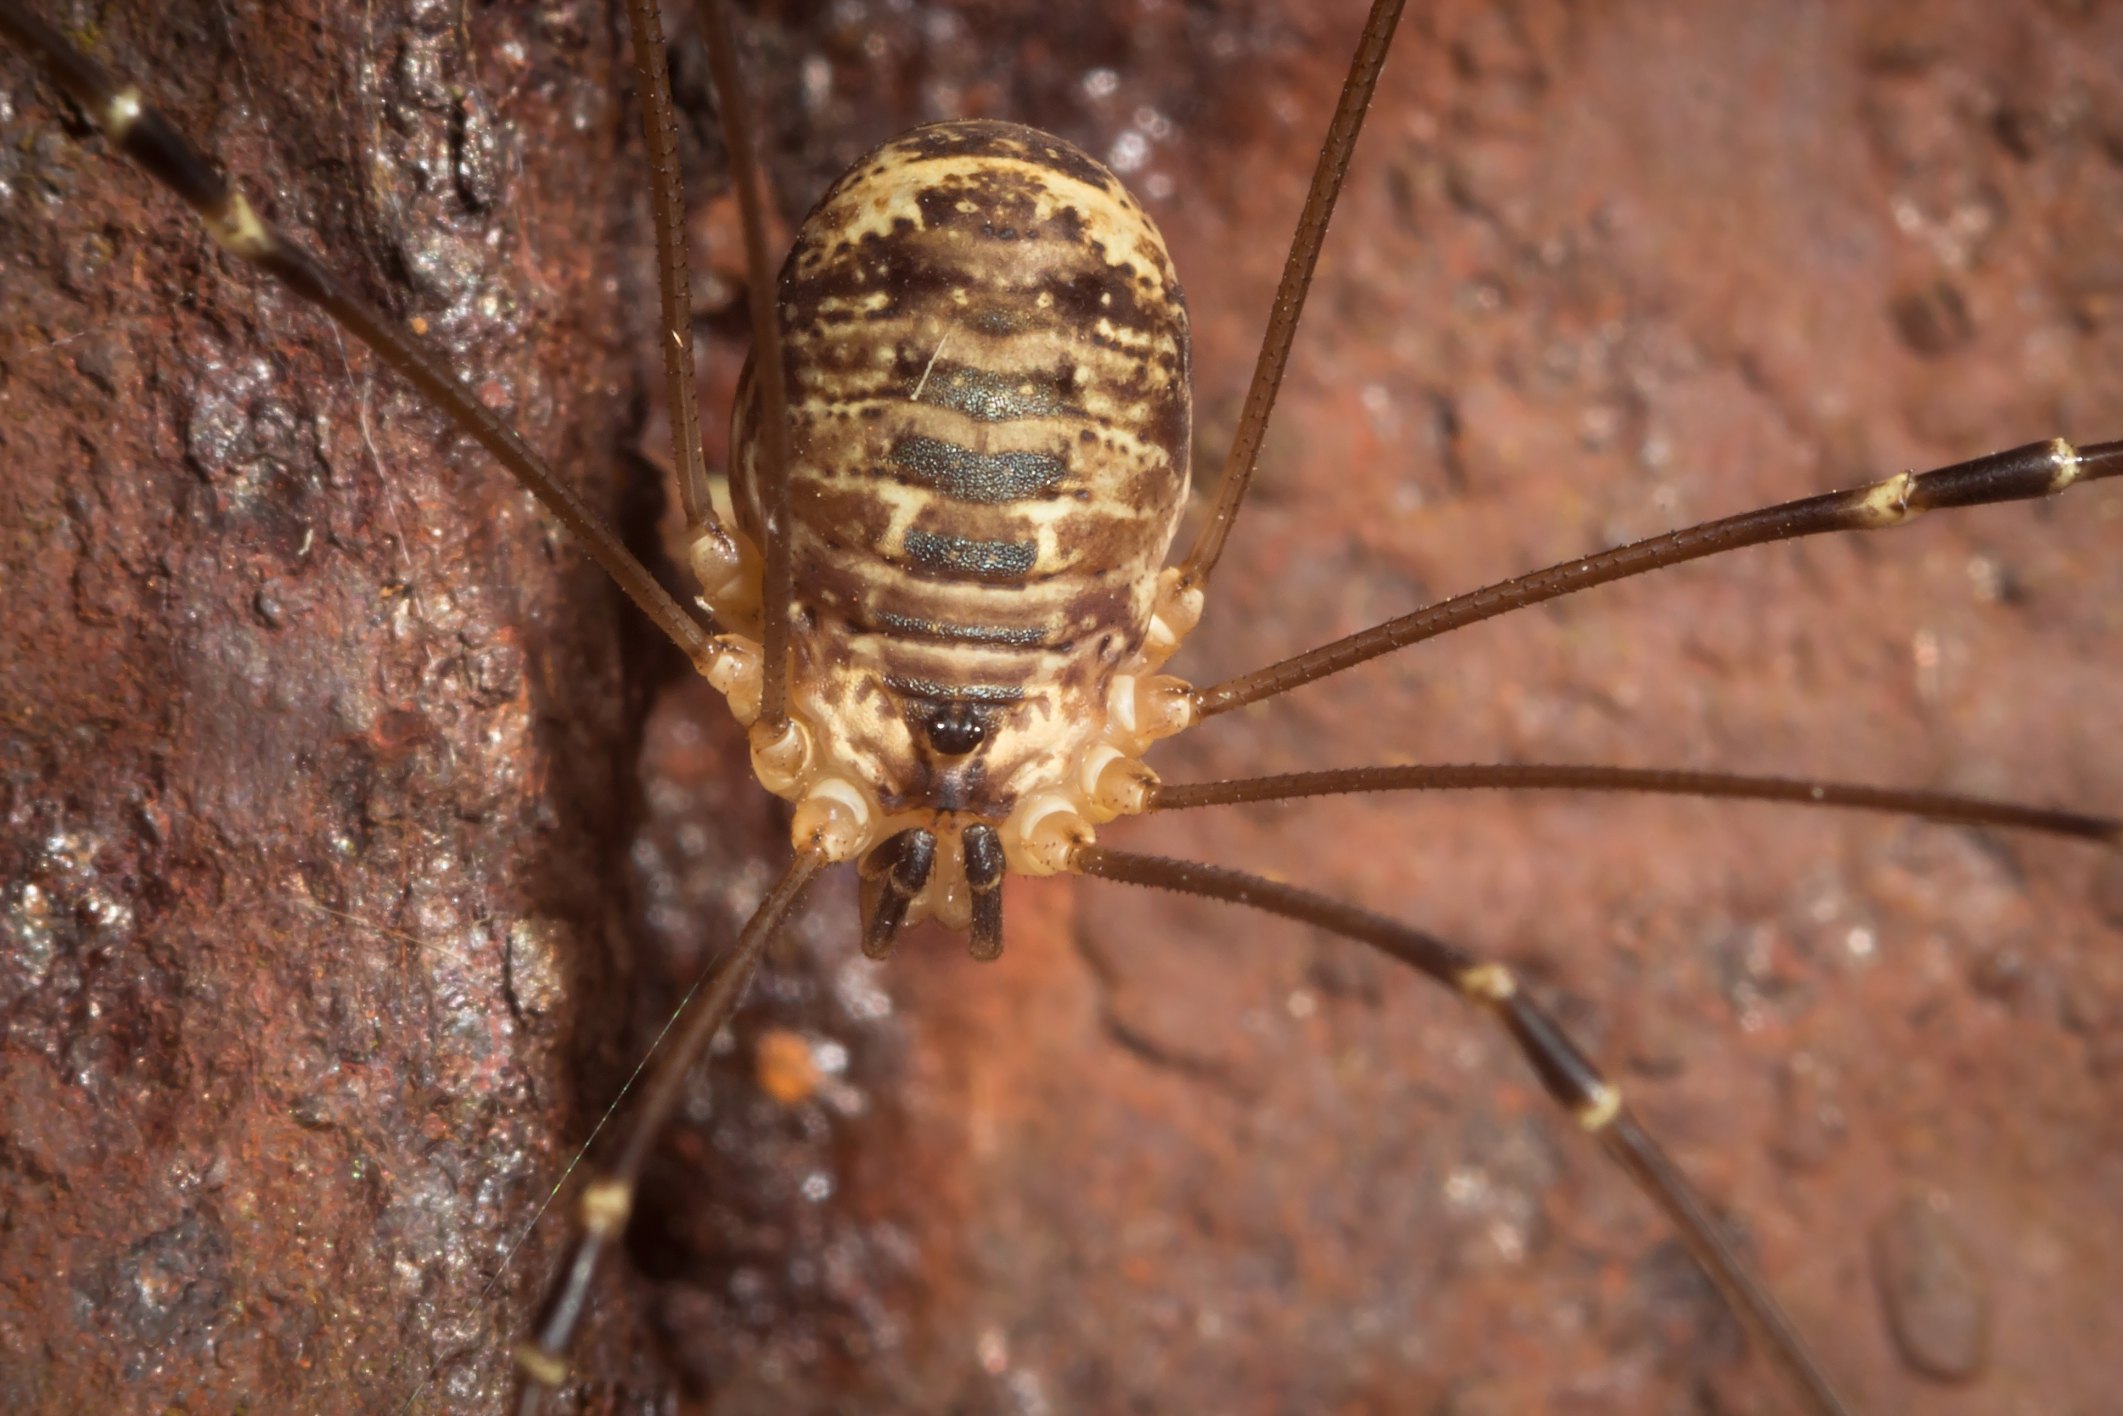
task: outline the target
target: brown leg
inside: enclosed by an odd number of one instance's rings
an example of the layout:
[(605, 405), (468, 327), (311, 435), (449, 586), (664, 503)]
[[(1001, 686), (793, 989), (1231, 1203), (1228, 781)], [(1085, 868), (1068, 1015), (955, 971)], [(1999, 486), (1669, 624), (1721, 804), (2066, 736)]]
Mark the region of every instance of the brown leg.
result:
[(714, 967), (698, 996), (682, 999), (665, 1034), (677, 1033), (651, 1075), (645, 1094), (630, 1120), (613, 1163), (586, 1183), (579, 1197), (581, 1230), (535, 1340), (520, 1347), (518, 1357), (525, 1379), (520, 1409), (527, 1416), (538, 1411), (546, 1390), (563, 1382), (568, 1374), (566, 1352), (589, 1301), (591, 1284), (606, 1252), (622, 1234), (631, 1211), (636, 1186), (653, 1147), (682, 1096), (688, 1073), (740, 1002), (766, 948), (824, 860), (813, 852), (799, 853), (745, 927), (734, 947)]
[(1887, 789), (1844, 783), (1709, 772), (1548, 764), (1432, 765), (1360, 767), (1191, 784), (1160, 783), (1152, 790), (1149, 812), (1348, 793), (1405, 790), (1583, 790), (1693, 796), (1899, 813), (1934, 821), (2011, 828), (2111, 844), (2123, 839), (2123, 820), (1929, 791)]
[(1527, 996), (1507, 966), (1481, 960), (1432, 935), (1332, 899), (1235, 870), (1089, 846), (1077, 848), (1072, 864), (1079, 873), (1246, 905), (1313, 925), (1370, 945), (1453, 990), (1494, 1017), (1510, 1035), (1554, 1101), (1572, 1114), (1666, 1215), (1737, 1314), (1782, 1367), (1814, 1416), (1849, 1416), (1849, 1410), (1785, 1314), (1722, 1231), (1699, 1196), (1626, 1107), (1621, 1096), (1543, 1007)]
[(1901, 525), (1925, 511), (2040, 498), (2060, 493), (2072, 485), (2123, 475), (2123, 441), (2076, 448), (2061, 438), (2011, 449), (1925, 473), (1902, 473), (1869, 485), (1783, 503), (1686, 528), (1473, 590), (1197, 693), (1199, 712), (1205, 717), (1271, 698), (1378, 656), (1511, 611), (1654, 570), (1744, 547), (1838, 531), (1875, 530)]

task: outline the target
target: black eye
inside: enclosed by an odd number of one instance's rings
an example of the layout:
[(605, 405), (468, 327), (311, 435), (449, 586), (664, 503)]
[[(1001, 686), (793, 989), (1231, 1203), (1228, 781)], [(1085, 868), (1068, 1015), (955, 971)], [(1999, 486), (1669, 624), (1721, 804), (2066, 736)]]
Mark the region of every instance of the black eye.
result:
[(961, 702), (939, 704), (923, 725), (931, 747), (941, 755), (958, 756), (973, 752), (985, 739), (987, 727), (969, 711), (968, 705)]

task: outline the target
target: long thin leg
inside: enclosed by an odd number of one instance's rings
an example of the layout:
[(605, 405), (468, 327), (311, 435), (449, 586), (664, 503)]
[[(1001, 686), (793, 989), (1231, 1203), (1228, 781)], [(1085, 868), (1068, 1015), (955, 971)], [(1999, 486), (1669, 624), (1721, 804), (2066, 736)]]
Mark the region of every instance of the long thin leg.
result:
[(1334, 113), (1288, 255), (1232, 446), (1227, 453), (1212, 509), (1183, 564), (1183, 580), (1192, 587), (1203, 588), (1220, 555), (1250, 483), (1333, 210), (1346, 177), (1353, 151), (1405, 0), (1374, 0)]
[(605, 1251), (624, 1232), (638, 1181), (651, 1151), (682, 1096), (688, 1073), (736, 1008), (766, 948), (805, 887), (825, 862), (822, 855), (809, 850), (798, 853), (742, 931), (734, 948), (714, 966), (701, 997), (681, 1000), (682, 1025), (651, 1079), (610, 1168), (585, 1184), (579, 1199), (582, 1228), (535, 1341), (520, 1348), (517, 1354), (525, 1379), (519, 1410), (526, 1416), (535, 1416), (547, 1389), (567, 1379), (567, 1350), (587, 1306), (592, 1282)]
[(1550, 1096), (1573, 1115), (1667, 1216), (1734, 1310), (1785, 1371), (1815, 1416), (1851, 1416), (1790, 1320), (1728, 1240), (1695, 1191), (1624, 1105), (1620, 1094), (1545, 1010), (1525, 995), (1507, 966), (1480, 960), (1433, 935), (1320, 895), (1235, 870), (1081, 845), (1072, 853), (1071, 866), (1077, 873), (1246, 905), (1314, 925), (1377, 948), (1445, 986), (1498, 1019), (1527, 1059)]
[(656, 0), (628, 0), (627, 8), (648, 165), (663, 330), (660, 344), (666, 379), (673, 461), (687, 527), (696, 534), (711, 534), (718, 529), (705, 468), (692, 343), (693, 316), (685, 236), (685, 209), (677, 151), (677, 135), (660, 14)]
[(131, 86), (70, 46), (59, 34), (8, 0), (0, 0), (0, 35), (34, 59), (128, 157), (190, 206), (222, 247), (321, 309), (418, 389), (460, 429), (480, 443), (571, 532), (655, 625), (702, 669), (716, 657), (709, 638), (584, 501), (555, 475), (510, 426), (494, 415), (426, 349), (391, 320), (354, 299), (307, 250), (258, 216), (240, 193)]
[(1826, 781), (1694, 771), (1555, 764), (1455, 764), (1358, 767), (1191, 784), (1160, 783), (1151, 790), (1146, 812), (1362, 792), (1406, 790), (1539, 789), (1612, 791), (1764, 801), (1899, 813), (1935, 821), (2026, 830), (2110, 844), (2123, 844), (2123, 820), (1938, 792), (1892, 789)]
[(1743, 547), (1837, 531), (1876, 530), (1899, 525), (1925, 511), (2040, 498), (2075, 484), (2123, 475), (2123, 441), (2076, 448), (2062, 439), (2026, 445), (1924, 473), (1903, 473), (1866, 486), (1792, 501), (1689, 527), (1471, 591), (1198, 692), (1198, 713), (1207, 717), (1270, 698), (1394, 650), (1515, 610), (1649, 571)]
[[(751, 116), (722, 0), (697, 0), (733, 172), (745, 242), (749, 307), (754, 335), (752, 366), (760, 388), (766, 505), (762, 508), (766, 543), (762, 598), (762, 647), (763, 679), (759, 720), (771, 734), (786, 726), (789, 622), (794, 581), (790, 539), (790, 448), (787, 381), (774, 270), (766, 248), (764, 179), (757, 158)], [(630, 0), (630, 4), (648, 4), (654, 0)]]

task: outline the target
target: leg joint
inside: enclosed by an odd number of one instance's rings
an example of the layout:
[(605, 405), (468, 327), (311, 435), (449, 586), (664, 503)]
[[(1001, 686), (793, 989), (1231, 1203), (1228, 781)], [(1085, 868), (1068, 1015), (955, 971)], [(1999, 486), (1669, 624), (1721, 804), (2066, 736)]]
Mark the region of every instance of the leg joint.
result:
[(1584, 1101), (1574, 1108), (1574, 1113), (1581, 1127), (1588, 1132), (1596, 1133), (1603, 1130), (1615, 1120), (1622, 1108), (1622, 1096), (1619, 1088), (1603, 1081), (1594, 1083)]
[(566, 1381), (570, 1373), (570, 1364), (563, 1356), (548, 1351), (534, 1343), (527, 1343), (517, 1345), (514, 1355), (518, 1368), (528, 1380), (539, 1386), (549, 1388), (557, 1387)]
[(612, 1237), (624, 1229), (630, 1215), (632, 1199), (632, 1185), (628, 1181), (612, 1178), (598, 1178), (585, 1187), (580, 1200), (580, 1212), (585, 1229), (598, 1238)]
[(1496, 963), (1482, 963), (1465, 969), (1457, 976), (1456, 983), (1465, 996), (1486, 1006), (1501, 1004), (1512, 998), (1517, 993), (1517, 982), (1515, 976), (1507, 966)]

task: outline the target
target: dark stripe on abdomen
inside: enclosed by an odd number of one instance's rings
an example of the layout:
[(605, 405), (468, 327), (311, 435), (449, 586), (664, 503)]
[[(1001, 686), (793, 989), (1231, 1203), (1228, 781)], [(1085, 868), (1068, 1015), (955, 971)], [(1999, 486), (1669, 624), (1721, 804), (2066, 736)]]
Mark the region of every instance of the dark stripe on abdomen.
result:
[(947, 685), (936, 681), (895, 675), (884, 675), (883, 682), (889, 687), (907, 696), (938, 702), (967, 701), (986, 703), (1013, 703), (1022, 701), (1025, 695), (1021, 687), (979, 683), (955, 685)]
[(858, 631), (899, 636), (911, 639), (1016, 647), (1039, 647), (1046, 642), (1047, 634), (1042, 628), (968, 624), (876, 611), (867, 623), (855, 623)]
[(1067, 473), (1067, 464), (1053, 454), (1024, 451), (981, 453), (925, 435), (913, 434), (898, 438), (888, 454), (892, 465), (912, 475), (915, 481), (960, 501), (999, 505), (1054, 492)]
[(994, 372), (965, 365), (943, 362), (931, 368), (916, 400), (964, 414), (978, 422), (1004, 422), (1038, 417), (1083, 416), (1083, 408), (1065, 400), (1051, 377), (1043, 374)]
[(906, 562), (937, 575), (962, 575), (989, 582), (1022, 583), (1037, 561), (1038, 548), (1036, 542), (979, 540), (909, 528), (903, 537)]

